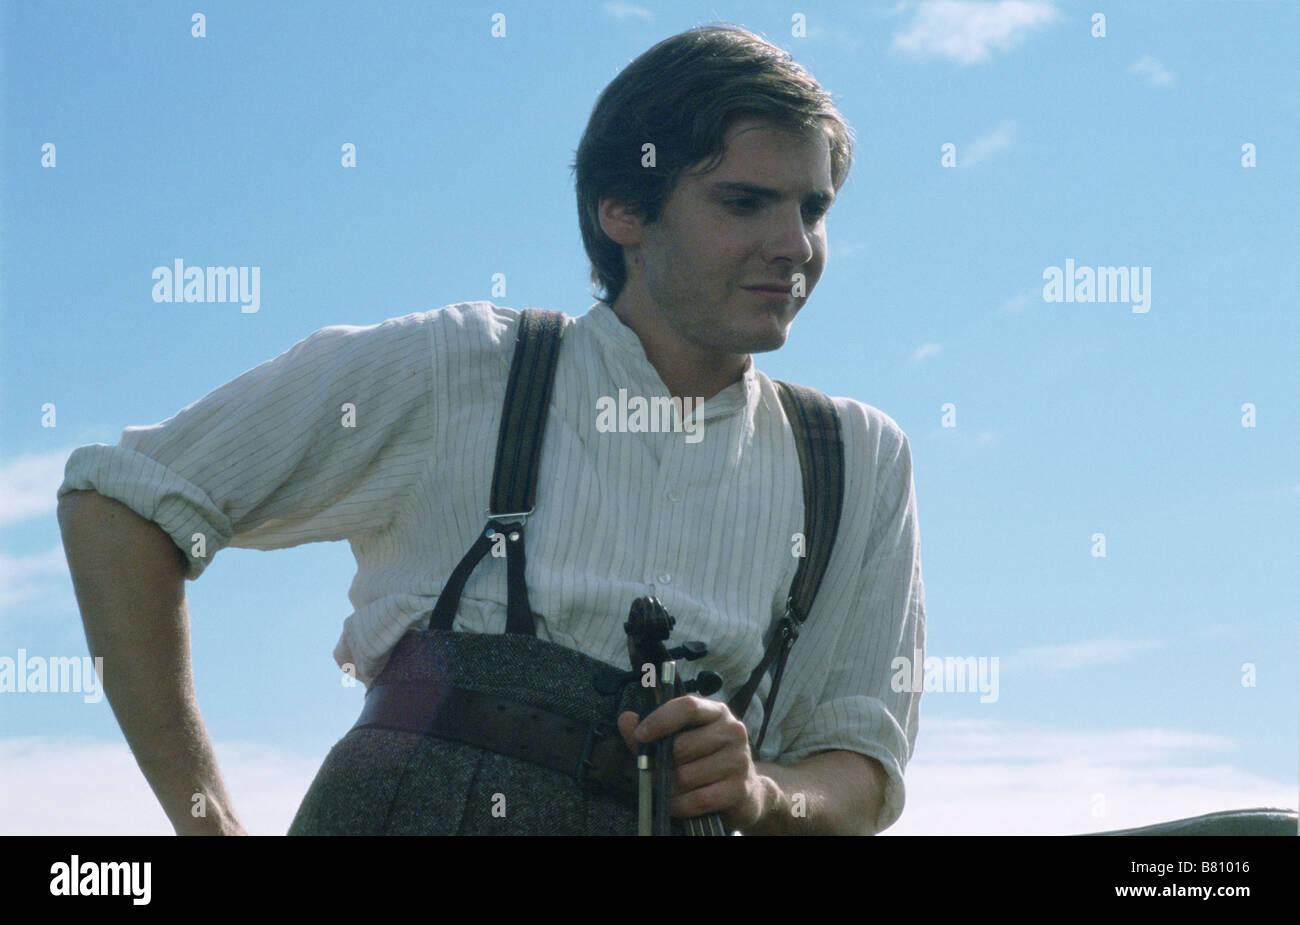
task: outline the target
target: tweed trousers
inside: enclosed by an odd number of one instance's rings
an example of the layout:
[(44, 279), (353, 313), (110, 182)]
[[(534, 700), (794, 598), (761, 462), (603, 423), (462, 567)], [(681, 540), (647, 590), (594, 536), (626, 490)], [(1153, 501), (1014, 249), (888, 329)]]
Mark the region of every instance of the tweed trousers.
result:
[[(636, 834), (636, 798), (583, 785), (573, 776), (469, 745), (408, 732), (368, 727), (351, 730), (332, 748), (304, 798), (289, 830), (289, 835), (505, 835), (528, 834), (623, 835)], [(620, 694), (604, 695), (594, 690), (594, 675), (625, 672), (576, 651), (520, 634), (494, 635), (422, 630), (410, 632), (398, 643), (375, 684), (436, 679), (450, 686), (500, 696), (588, 723), (614, 723), (619, 713), (632, 708), (638, 685), (628, 684)]]

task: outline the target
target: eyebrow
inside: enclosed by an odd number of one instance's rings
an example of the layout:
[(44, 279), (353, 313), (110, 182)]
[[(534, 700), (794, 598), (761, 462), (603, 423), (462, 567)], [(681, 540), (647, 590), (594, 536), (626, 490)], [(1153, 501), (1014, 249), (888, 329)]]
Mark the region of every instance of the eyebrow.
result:
[[(767, 201), (779, 201), (782, 197), (781, 192), (775, 189), (741, 181), (717, 181), (710, 186), (715, 193), (740, 193), (752, 196)], [(823, 191), (818, 191), (810, 194), (805, 198), (805, 203), (828, 209), (834, 200), (834, 195)]]

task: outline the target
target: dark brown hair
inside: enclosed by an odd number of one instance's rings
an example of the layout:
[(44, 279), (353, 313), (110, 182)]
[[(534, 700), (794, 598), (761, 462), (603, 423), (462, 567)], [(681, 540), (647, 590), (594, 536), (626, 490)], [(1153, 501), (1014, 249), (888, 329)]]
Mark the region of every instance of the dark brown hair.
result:
[[(797, 132), (823, 131), (829, 142), (833, 188), (838, 191), (847, 177), (852, 158), (852, 132), (822, 87), (786, 52), (744, 28), (724, 23), (695, 28), (661, 41), (632, 62), (606, 87), (596, 102), (573, 163), (581, 234), (592, 265), (591, 277), (601, 301), (612, 305), (627, 281), (623, 249), (600, 228), (598, 211), (601, 198), (620, 199), (647, 223), (656, 221), (682, 171), (708, 158), (707, 171), (721, 160), (727, 131), (738, 117), (760, 117)], [(643, 147), (648, 142), (655, 146), (655, 167), (642, 167)]]

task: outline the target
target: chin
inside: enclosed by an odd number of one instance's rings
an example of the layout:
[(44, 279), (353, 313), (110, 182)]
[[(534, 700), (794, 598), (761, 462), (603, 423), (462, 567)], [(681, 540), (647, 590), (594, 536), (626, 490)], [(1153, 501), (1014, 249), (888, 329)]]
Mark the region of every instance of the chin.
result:
[(787, 338), (785, 331), (774, 337), (764, 339), (752, 347), (748, 352), (751, 353), (761, 353), (774, 351), (783, 347)]
[(753, 352), (764, 352), (778, 349), (786, 343), (793, 320), (802, 307), (803, 302), (798, 302), (778, 314), (771, 315), (766, 319), (768, 323), (763, 330), (756, 332), (758, 338), (763, 341), (764, 347), (756, 348)]
[(781, 348), (786, 342), (789, 330), (789, 322), (782, 324), (774, 324), (764, 329), (751, 332), (746, 339), (747, 344), (743, 351), (747, 353), (757, 353), (770, 352)]

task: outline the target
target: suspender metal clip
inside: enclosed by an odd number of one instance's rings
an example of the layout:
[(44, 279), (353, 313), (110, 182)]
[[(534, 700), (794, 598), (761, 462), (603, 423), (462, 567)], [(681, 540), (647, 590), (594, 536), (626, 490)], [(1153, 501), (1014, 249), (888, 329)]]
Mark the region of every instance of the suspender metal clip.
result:
[(497, 514), (493, 514), (490, 509), (485, 509), (484, 513), (489, 520), (504, 524), (517, 524), (522, 526), (528, 517), (534, 513), (535, 508), (525, 512)]

